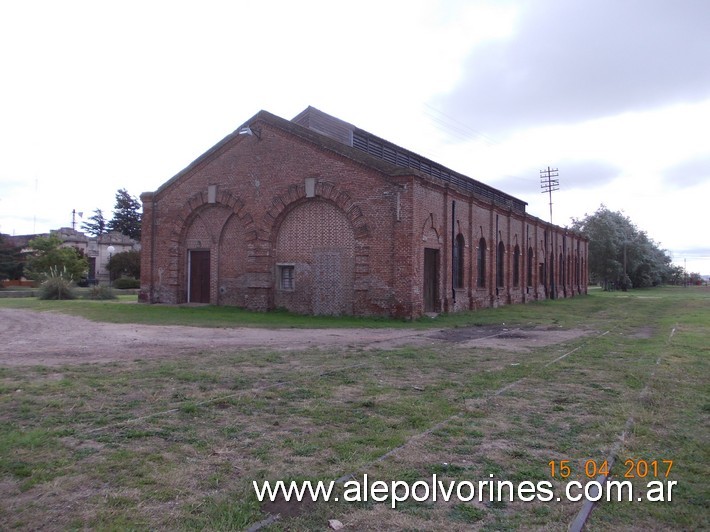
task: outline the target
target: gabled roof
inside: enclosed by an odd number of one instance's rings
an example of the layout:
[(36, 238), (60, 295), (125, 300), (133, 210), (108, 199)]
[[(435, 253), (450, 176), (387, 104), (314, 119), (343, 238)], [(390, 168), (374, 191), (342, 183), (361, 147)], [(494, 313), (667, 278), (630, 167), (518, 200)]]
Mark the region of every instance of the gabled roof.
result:
[(237, 138), (240, 131), (259, 122), (265, 123), (331, 151), (339, 154), (392, 177), (413, 174), (440, 185), (452, 185), (463, 191), (524, 213), (527, 203), (490, 186), (473, 179), (374, 135), (310, 106), (290, 121), (262, 110), (195, 160), (187, 167), (157, 189), (156, 195), (201, 164), (210, 160), (225, 146)]
[(466, 191), (485, 198), (498, 204), (505, 205), (519, 211), (524, 212), (527, 203), (488, 185), (457, 172), (418, 154), (400, 147), (388, 141), (310, 106), (292, 120), (292, 121), (381, 159), (399, 167), (417, 170), (439, 181), (454, 185)]
[(213, 158), (224, 147), (240, 137), (240, 131), (247, 127), (252, 127), (259, 122), (267, 124), (333, 152), (337, 153), (367, 166), (375, 169), (386, 175), (394, 176), (403, 175), (411, 175), (412, 172), (373, 157), (341, 142), (335, 140), (328, 136), (265, 111), (261, 110), (231, 133), (200, 156), (184, 169), (160, 186), (154, 193), (156, 195), (165, 190), (182, 177), (190, 173), (197, 167)]

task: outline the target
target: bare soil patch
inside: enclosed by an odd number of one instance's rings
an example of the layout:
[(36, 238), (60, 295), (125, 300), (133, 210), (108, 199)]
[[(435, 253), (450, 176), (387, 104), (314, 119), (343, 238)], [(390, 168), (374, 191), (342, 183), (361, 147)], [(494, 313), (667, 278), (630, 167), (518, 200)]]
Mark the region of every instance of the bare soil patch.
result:
[(438, 331), (435, 335), (430, 335), (430, 338), (457, 343), (460, 347), (501, 349), (513, 351), (528, 351), (535, 348), (564, 342), (588, 335), (595, 331), (576, 328), (570, 329), (564, 329), (560, 327), (535, 327), (525, 328), (485, 327), (477, 326), (475, 327), (457, 328)]
[(97, 323), (83, 318), (64, 314), (16, 309), (0, 309), (0, 365), (40, 365), (53, 366), (67, 364), (102, 363), (170, 356), (205, 350), (220, 352), (244, 349), (263, 348), (276, 351), (301, 350), (312, 348), (340, 347), (374, 349), (392, 349), (408, 345), (427, 346), (450, 344), (473, 348), (490, 348), (523, 351), (576, 338), (592, 332), (579, 329), (545, 328), (515, 329), (493, 326), (481, 326), (439, 330), (387, 329), (309, 329), (213, 328), (127, 324)]
[(282, 493), (280, 491), (275, 500), (271, 501), (267, 499), (261, 504), (261, 508), (264, 513), (272, 515), (277, 515), (283, 518), (297, 517), (312, 510), (316, 503), (311, 499), (306, 497), (302, 501), (294, 500), (286, 501)]

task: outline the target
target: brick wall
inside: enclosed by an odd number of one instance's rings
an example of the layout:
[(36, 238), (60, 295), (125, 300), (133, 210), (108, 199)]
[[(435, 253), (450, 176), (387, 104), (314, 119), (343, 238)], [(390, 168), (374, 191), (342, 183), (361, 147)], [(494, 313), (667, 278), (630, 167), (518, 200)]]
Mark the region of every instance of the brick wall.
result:
[[(306, 200), (299, 202), (285, 214), (277, 232), (275, 251), (276, 274), (275, 289), (275, 306), (306, 314), (354, 314), (354, 284), (356, 240), (352, 226), (343, 211), (330, 201), (315, 198), (310, 201)], [(279, 285), (278, 268), (279, 264), (293, 266), (295, 277), (293, 286), (283, 290)]]
[[(262, 310), (284, 307), (301, 313), (418, 316), (425, 311), (424, 257), (426, 248), (438, 250), (436, 311), (458, 311), (549, 298), (550, 280), (539, 277), (539, 264), (546, 262), (545, 255), (554, 255), (553, 281), (560, 298), (586, 292), (586, 242), (538, 219), (491, 203), (424, 176), (388, 171), (313, 141), (314, 137), (295, 135), (266, 120), (252, 124), (260, 136), (232, 134), (155, 192), (141, 195), (144, 204), (141, 289), (142, 302), (184, 303), (190, 299), (188, 280), (190, 250), (210, 251), (210, 302)], [(464, 237), (464, 285), (452, 291), (452, 240), (458, 233)], [(278, 264), (294, 265), (295, 283), (293, 290), (279, 290)], [(486, 286), (477, 287), (478, 248), (481, 237), (486, 241)], [(499, 242), (503, 242), (503, 286), (496, 286), (496, 250)], [(520, 249), (520, 285), (513, 284), (513, 257), (516, 244)], [(527, 283), (528, 247), (533, 249), (532, 285)], [(452, 202), (456, 201), (456, 213), (452, 218)]]

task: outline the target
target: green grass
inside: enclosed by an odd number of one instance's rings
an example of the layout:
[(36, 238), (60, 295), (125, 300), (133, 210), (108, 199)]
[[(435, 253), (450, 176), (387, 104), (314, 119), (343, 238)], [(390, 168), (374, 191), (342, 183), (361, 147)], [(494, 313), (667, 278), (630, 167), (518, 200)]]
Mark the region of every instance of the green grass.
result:
[[(0, 528), (179, 529), (242, 530), (266, 517), (250, 486), (254, 479), (334, 479), (349, 473), (374, 479), (416, 481), (437, 478), (475, 482), (494, 477), (515, 482), (551, 480), (549, 460), (569, 460), (574, 480), (584, 480), (584, 462), (605, 459), (631, 417), (634, 425), (620, 449), (613, 474), (623, 476), (625, 459), (675, 460), (671, 478), (679, 483), (672, 503), (601, 503), (593, 512), (587, 529), (708, 529), (708, 447), (710, 323), (710, 291), (691, 289), (658, 289), (623, 293), (595, 292), (588, 297), (440, 317), (437, 326), (485, 325), (579, 327), (595, 330), (597, 334), (523, 352), (443, 344), (387, 350), (334, 349), (181, 354), (172, 358), (52, 367), (0, 367)], [(338, 518), (351, 529), (565, 529), (582, 505), (562, 502), (424, 503), (408, 502), (395, 509), (370, 503), (319, 503), (301, 516), (275, 522), (268, 530), (326, 529), (329, 518)], [(141, 323), (181, 316), (192, 325), (231, 319), (244, 311), (212, 307), (176, 308), (105, 302), (30, 302), (24, 307), (100, 316), (114, 322), (133, 313), (155, 313)], [(280, 326), (294, 326), (302, 317), (279, 313), (253, 316)], [(428, 324), (372, 320), (373, 324), (421, 327)], [(366, 321), (331, 318), (321, 322), (342, 325)]]
[[(235, 327), (239, 326), (280, 328), (391, 327), (422, 328), (497, 325), (504, 323), (523, 323), (527, 325), (551, 324), (561, 326), (574, 326), (575, 316), (564, 312), (570, 305), (575, 306), (579, 298), (564, 300), (536, 302), (530, 305), (514, 305), (496, 309), (484, 309), (473, 312), (442, 314), (435, 318), (424, 317), (413, 321), (382, 317), (326, 316), (309, 316), (294, 314), (284, 310), (276, 310), (264, 313), (233, 307), (207, 305), (203, 306), (186, 306), (129, 304), (137, 301), (137, 296), (119, 296), (118, 301), (73, 300), (69, 301), (44, 301), (34, 298), (0, 299), (0, 308), (16, 308), (43, 311), (52, 311), (81, 316), (94, 321), (114, 323), (134, 323), (158, 325), (180, 325), (206, 327)], [(587, 300), (585, 306), (592, 312), (596, 312), (606, 305), (607, 295), (593, 289), (594, 296), (581, 298)], [(527, 310), (532, 305), (536, 312)]]

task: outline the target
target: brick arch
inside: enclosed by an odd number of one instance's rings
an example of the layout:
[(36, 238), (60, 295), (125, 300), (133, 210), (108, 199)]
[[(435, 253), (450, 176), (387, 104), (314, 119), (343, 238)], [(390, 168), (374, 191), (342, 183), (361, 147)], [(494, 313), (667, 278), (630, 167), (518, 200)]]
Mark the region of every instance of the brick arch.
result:
[(349, 194), (333, 183), (327, 182), (317, 182), (315, 188), (315, 198), (307, 198), (306, 194), (305, 185), (292, 185), (283, 193), (273, 197), (271, 206), (263, 217), (264, 225), (268, 232), (267, 240), (274, 246), (278, 230), (285, 216), (290, 210), (311, 199), (324, 200), (330, 202), (343, 211), (353, 227), (356, 240), (362, 242), (370, 236), (370, 230), (365, 216), (360, 206), (353, 201)]
[[(283, 307), (295, 312), (310, 314), (352, 314), (355, 307), (355, 256), (357, 244), (352, 224), (345, 212), (333, 202), (315, 198), (308, 201), (299, 201), (291, 208), (284, 210), (276, 233), (272, 256), (277, 265), (275, 285), (274, 302), (277, 307)], [(290, 289), (284, 290), (280, 282), (284, 264), (293, 269), (293, 283)]]
[[(246, 241), (256, 240), (256, 232), (253, 228), (254, 224), (252, 216), (245, 209), (245, 204), (239, 197), (224, 191), (217, 194), (214, 202), (209, 203), (207, 192), (203, 191), (195, 194), (187, 200), (175, 215), (172, 227), (169, 260), (170, 268), (177, 274), (178, 302), (187, 301), (186, 268), (187, 239), (189, 231), (200, 214), (213, 207), (222, 208), (228, 212), (225, 223), (236, 216), (246, 231)], [(217, 227), (215, 231), (215, 237), (208, 247), (219, 247), (224, 227)], [(216, 288), (211, 288), (211, 300), (217, 300)], [(218, 280), (215, 276), (212, 283), (216, 286)], [(215, 256), (210, 260), (216, 260)]]
[(245, 204), (240, 198), (227, 191), (218, 192), (214, 203), (208, 203), (207, 192), (200, 192), (194, 195), (184, 203), (180, 210), (176, 215), (172, 233), (173, 241), (179, 245), (183, 240), (195, 217), (198, 216), (200, 211), (209, 206), (219, 206), (226, 207), (234, 213), (244, 225), (248, 232), (248, 240), (256, 240), (256, 231), (253, 230), (253, 217), (245, 211)]
[(429, 214), (426, 218), (422, 226), (421, 233), (421, 240), (427, 243), (427, 246), (439, 247), (440, 243), (440, 235), (443, 231), (438, 230), (434, 221), (434, 214)]
[[(370, 251), (369, 238), (371, 233), (363, 209), (353, 201), (349, 194), (330, 182), (321, 182), (316, 184), (314, 197), (306, 197), (305, 185), (292, 185), (282, 194), (274, 196), (270, 207), (263, 217), (261, 242), (270, 246), (268, 250), (274, 269), (280, 255), (278, 244), (279, 236), (289, 215), (300, 208), (308, 206), (317, 202), (327, 206), (342, 215), (342, 220), (348, 227), (352, 245), (348, 260), (352, 267), (347, 276), (347, 286), (343, 285), (343, 289), (352, 292), (351, 301), (340, 312), (350, 314), (362, 313), (362, 299), (370, 287)], [(304, 293), (288, 302), (290, 295), (276, 292), (278, 285), (274, 284), (274, 303), (298, 312), (313, 313), (331, 313), (331, 309), (319, 309), (317, 302), (319, 298), (315, 291)], [(302, 302), (311, 300), (312, 308), (301, 307)], [(304, 286), (297, 281), (296, 291)], [(314, 256), (312, 264), (317, 269), (317, 261)]]

